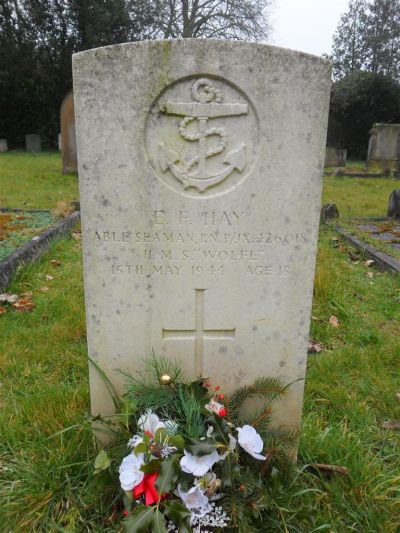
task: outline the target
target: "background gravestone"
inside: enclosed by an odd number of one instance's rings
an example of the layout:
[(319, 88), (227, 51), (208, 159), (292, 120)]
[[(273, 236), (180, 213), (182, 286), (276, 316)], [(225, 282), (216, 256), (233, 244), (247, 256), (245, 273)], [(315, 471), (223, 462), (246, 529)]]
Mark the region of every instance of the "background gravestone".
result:
[(39, 152), (42, 150), (41, 141), (40, 135), (36, 134), (27, 134), (25, 137), (26, 147), (26, 151), (31, 152)]
[(390, 194), (388, 206), (387, 216), (391, 218), (400, 219), (400, 189), (395, 189), (397, 190), (393, 190), (391, 194)]
[(370, 136), (368, 150), (368, 168), (384, 171), (387, 170), (398, 170), (400, 167), (400, 124), (374, 124), (372, 129), (370, 131)]
[(347, 155), (347, 149), (341, 149), (330, 146), (326, 146), (324, 166), (331, 167), (343, 167), (346, 165)]
[(6, 152), (8, 150), (8, 146), (7, 141), (6, 139), (0, 139), (0, 152)]
[[(324, 159), (330, 84), (330, 65), (322, 59), (310, 55), (264, 45), (237, 42), (187, 39), (180, 41), (158, 41), (118, 45), (79, 53), (73, 56), (74, 85), (84, 249), (85, 287), (89, 353), (121, 392), (125, 381), (116, 368), (133, 373), (152, 352), (182, 359), (188, 378), (202, 374), (221, 385), (227, 393), (259, 376), (278, 376), (291, 385), (287, 397), (279, 403), (274, 424), (298, 427), (301, 414), (320, 208), (321, 180)], [(107, 415), (114, 409), (101, 377), (91, 365), (90, 374), (92, 413)]]
[(77, 151), (76, 140), (75, 123), (74, 100), (73, 91), (70, 91), (65, 97), (61, 105), (60, 113), (61, 133), (62, 170), (63, 174), (73, 173), (77, 172)]

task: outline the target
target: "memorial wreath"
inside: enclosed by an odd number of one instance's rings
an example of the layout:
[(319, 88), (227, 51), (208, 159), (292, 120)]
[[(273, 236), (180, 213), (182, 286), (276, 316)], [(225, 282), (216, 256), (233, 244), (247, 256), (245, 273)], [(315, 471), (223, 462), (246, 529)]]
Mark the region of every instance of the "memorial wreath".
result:
[[(153, 357), (146, 362), (144, 371), (134, 377), (126, 373), (127, 391), (123, 398), (116, 402), (120, 412), (117, 418), (131, 438), (126, 442), (125, 456), (119, 466), (119, 478), (124, 504), (124, 525), (127, 533), (168, 532), (186, 532), (207, 533), (223, 531), (240, 531), (248, 533), (262, 529), (263, 517), (273, 507), (274, 491), (279, 483), (289, 476), (291, 468), (290, 452), (294, 445), (295, 436), (287, 432), (270, 428), (272, 402), (286, 393), (287, 387), (279, 379), (260, 377), (251, 384), (240, 387), (228, 397), (224, 394), (219, 385), (200, 377), (188, 383), (184, 382), (181, 365), (166, 358)], [(102, 450), (97, 457), (95, 467), (99, 471), (109, 467), (110, 461), (106, 451)], [(258, 398), (258, 407), (252, 410), (244, 403), (250, 398)]]

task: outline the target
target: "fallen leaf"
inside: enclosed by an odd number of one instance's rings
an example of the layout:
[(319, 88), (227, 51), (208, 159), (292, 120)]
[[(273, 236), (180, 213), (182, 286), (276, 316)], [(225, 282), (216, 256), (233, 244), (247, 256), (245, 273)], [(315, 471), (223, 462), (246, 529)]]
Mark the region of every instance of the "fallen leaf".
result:
[(383, 428), (386, 429), (400, 429), (400, 421), (385, 421), (382, 425)]
[(49, 289), (49, 287), (45, 286), (43, 287), (42, 287), (38, 290), (41, 292), (47, 292)]
[(341, 326), (340, 325), (338, 318), (335, 315), (331, 315), (329, 319), (329, 324), (333, 327), (337, 328)]
[(0, 315), (4, 314), (5, 312), (6, 314), (7, 309), (4, 307), (0, 306)]
[(55, 259), (51, 259), (50, 262), (53, 266), (58, 267), (61, 265), (61, 261)]
[(375, 263), (375, 261), (371, 259), (370, 260), (366, 260), (364, 263), (364, 266), (368, 267)]
[(322, 351), (322, 347), (321, 343), (318, 342), (313, 340), (314, 339), (310, 339), (308, 345), (308, 353), (319, 353)]
[(29, 301), (31, 301), (33, 296), (33, 292), (32, 291), (28, 291), (24, 293), (22, 293), (20, 298)]
[(45, 276), (45, 277), (47, 281), (52, 281), (54, 278), (54, 276), (48, 275)]
[(35, 306), (30, 300), (31, 299), (21, 299), (14, 303), (13, 306), (18, 312), (29, 312), (33, 310)]
[(73, 232), (72, 231), (71, 236), (74, 240), (81, 240), (82, 238), (81, 232)]
[(3, 293), (4, 294), (0, 294), (0, 302), (6, 302), (11, 304), (15, 303), (18, 299), (18, 295), (17, 294)]
[(367, 276), (370, 280), (371, 279), (374, 277), (374, 273), (372, 272), (367, 272)]
[(348, 469), (346, 467), (342, 466), (333, 465), (325, 464), (321, 464), (315, 463), (317, 464), (310, 464), (306, 466), (307, 471), (308, 470), (315, 470), (322, 473), (326, 474), (327, 476), (331, 476), (336, 473), (339, 474), (344, 475), (348, 475), (349, 473)]
[(357, 262), (359, 261), (359, 257), (357, 253), (356, 253), (351, 250), (349, 250), (348, 253), (349, 257), (352, 261)]

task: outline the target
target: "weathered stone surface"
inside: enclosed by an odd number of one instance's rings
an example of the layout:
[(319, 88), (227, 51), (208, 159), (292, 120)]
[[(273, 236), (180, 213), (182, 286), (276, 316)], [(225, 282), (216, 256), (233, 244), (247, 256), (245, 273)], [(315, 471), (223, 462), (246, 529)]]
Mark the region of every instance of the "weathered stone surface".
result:
[(370, 136), (368, 150), (368, 167), (370, 168), (384, 171), (389, 170), (398, 170), (400, 167), (400, 124), (374, 124), (372, 129), (370, 131)]
[(39, 152), (42, 150), (41, 141), (40, 135), (36, 134), (27, 134), (25, 137), (26, 147), (26, 151), (35, 152)]
[[(277, 410), (275, 423), (298, 427), (301, 413), (320, 208), (321, 176), (323, 168), (330, 83), (330, 65), (318, 57), (273, 47), (239, 42), (200, 40), (131, 43), (82, 52), (74, 56), (74, 88), (84, 246), (85, 281), (89, 352), (121, 392), (124, 379), (115, 369), (133, 372), (151, 351), (182, 359), (188, 377), (204, 374), (228, 392), (262, 375), (279, 376), (287, 383), (295, 381)], [(110, 414), (113, 410), (112, 401), (94, 367), (90, 369), (92, 413)]]
[(62, 172), (65, 174), (77, 172), (77, 151), (76, 140), (75, 123), (74, 100), (73, 91), (70, 91), (65, 97), (61, 105), (60, 113), (61, 135), (62, 168)]
[(0, 152), (4, 152), (8, 151), (8, 144), (6, 139), (0, 139)]
[(347, 149), (341, 149), (330, 146), (327, 146), (326, 148), (324, 165), (331, 167), (343, 167), (346, 165), (347, 155)]
[(393, 190), (389, 198), (387, 216), (391, 218), (400, 219), (400, 189)]

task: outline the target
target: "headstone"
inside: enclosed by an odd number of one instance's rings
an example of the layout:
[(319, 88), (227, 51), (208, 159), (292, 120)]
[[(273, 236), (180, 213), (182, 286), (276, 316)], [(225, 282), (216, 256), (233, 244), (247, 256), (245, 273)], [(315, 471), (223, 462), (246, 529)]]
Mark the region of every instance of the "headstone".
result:
[(400, 189), (395, 189), (397, 190), (393, 190), (389, 198), (387, 216), (391, 218), (400, 219)]
[(0, 152), (4, 152), (8, 151), (8, 144), (6, 139), (0, 139)]
[[(261, 376), (278, 376), (292, 385), (276, 411), (275, 424), (298, 428), (301, 414), (320, 209), (321, 177), (323, 168), (330, 87), (330, 66), (326, 61), (310, 55), (265, 45), (238, 42), (184, 39), (180, 41), (158, 41), (118, 45), (77, 53), (73, 58), (79, 168), (84, 247), (85, 282), (89, 353), (121, 392), (124, 388), (124, 378), (116, 369), (134, 373), (152, 351), (182, 360), (188, 378), (204, 374), (228, 392)], [(105, 385), (94, 367), (90, 368), (92, 413), (107, 415), (114, 409)]]
[(58, 149), (60, 152), (62, 148), (61, 144), (62, 140), (61, 133), (59, 133), (57, 139), (58, 145)]
[(77, 151), (76, 142), (75, 123), (74, 100), (74, 96), (71, 90), (65, 97), (61, 105), (60, 113), (61, 133), (62, 170), (63, 174), (73, 173), (77, 172)]
[(370, 136), (368, 150), (368, 167), (377, 170), (387, 171), (388, 170), (398, 170), (400, 165), (400, 124), (377, 124), (374, 124), (370, 132)]
[(28, 134), (25, 136), (26, 146), (26, 151), (31, 152), (39, 152), (42, 150), (41, 141), (40, 135), (36, 134)]
[(320, 224), (325, 224), (331, 220), (339, 218), (339, 211), (336, 204), (326, 204), (322, 206), (321, 211), (320, 220)]
[(327, 146), (326, 148), (324, 165), (328, 167), (343, 167), (346, 165), (347, 155), (347, 149), (341, 149), (330, 146)]

